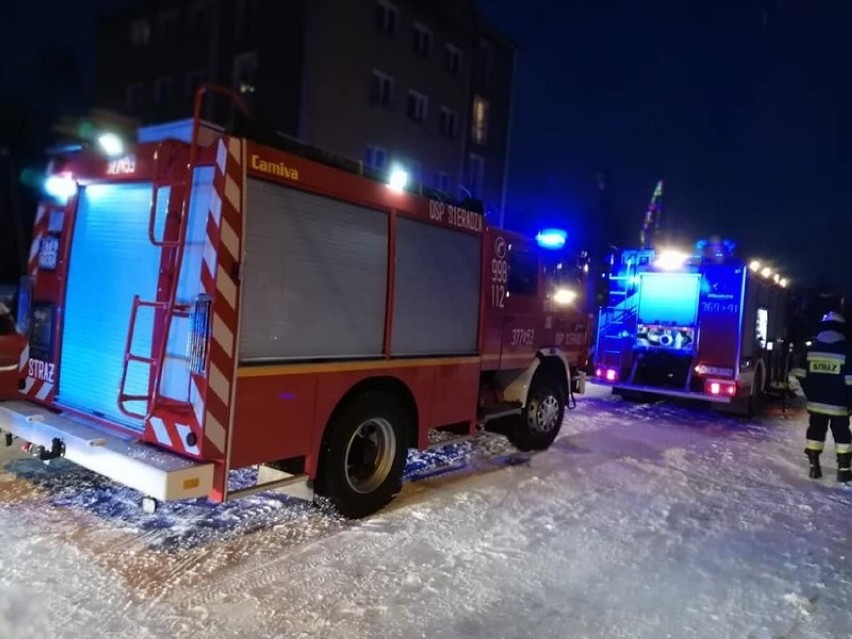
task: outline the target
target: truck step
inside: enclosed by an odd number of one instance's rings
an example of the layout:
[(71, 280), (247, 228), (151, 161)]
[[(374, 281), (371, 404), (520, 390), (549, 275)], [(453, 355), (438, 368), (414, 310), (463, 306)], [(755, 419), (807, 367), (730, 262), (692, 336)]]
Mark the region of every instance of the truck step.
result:
[(429, 434), (429, 445), (427, 446), (427, 450), (437, 449), (451, 444), (455, 444), (471, 440), (474, 436), (470, 434), (461, 435), (433, 430)]

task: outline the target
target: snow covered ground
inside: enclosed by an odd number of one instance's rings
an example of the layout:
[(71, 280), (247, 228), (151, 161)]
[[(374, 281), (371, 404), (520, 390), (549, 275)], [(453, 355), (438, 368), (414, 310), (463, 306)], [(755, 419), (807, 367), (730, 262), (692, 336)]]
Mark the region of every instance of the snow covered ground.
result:
[(566, 419), (562, 433), (549, 452), (519, 455), (503, 438), (488, 435), (438, 453), (412, 455), (407, 473), (411, 480), (398, 500), (380, 514), (359, 522), (342, 521), (327, 511), (270, 493), (218, 507), (199, 502), (165, 506), (153, 517), (139, 512), (137, 495), (63, 462), (48, 468), (9, 449), (0, 449), (0, 639), (32, 637), (324, 637), (515, 637), (852, 638), (852, 492), (834, 486), (833, 447), (824, 455), (825, 480), (808, 481), (803, 449), (805, 417), (800, 408), (750, 421), (673, 403), (632, 404), (593, 387)]

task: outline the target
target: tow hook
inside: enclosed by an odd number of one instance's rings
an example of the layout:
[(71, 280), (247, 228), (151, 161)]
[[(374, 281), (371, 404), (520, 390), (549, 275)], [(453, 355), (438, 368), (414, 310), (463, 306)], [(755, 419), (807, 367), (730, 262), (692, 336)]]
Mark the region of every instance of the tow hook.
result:
[(53, 438), (50, 450), (47, 450), (43, 445), (34, 445), (29, 448), (29, 453), (40, 460), (46, 462), (64, 456), (65, 450), (65, 444), (58, 438)]

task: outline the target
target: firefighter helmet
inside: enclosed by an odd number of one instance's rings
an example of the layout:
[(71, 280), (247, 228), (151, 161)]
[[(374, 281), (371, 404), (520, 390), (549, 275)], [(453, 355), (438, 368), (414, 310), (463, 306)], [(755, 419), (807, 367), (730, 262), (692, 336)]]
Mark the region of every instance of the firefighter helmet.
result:
[(828, 322), (845, 323), (845, 319), (840, 313), (833, 311), (827, 313), (822, 317), (821, 322), (826, 323)]

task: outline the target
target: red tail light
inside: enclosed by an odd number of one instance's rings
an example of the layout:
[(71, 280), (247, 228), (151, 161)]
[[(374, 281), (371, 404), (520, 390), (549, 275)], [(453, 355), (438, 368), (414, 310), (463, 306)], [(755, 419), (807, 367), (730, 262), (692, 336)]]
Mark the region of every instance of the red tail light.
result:
[(705, 393), (711, 395), (717, 396), (724, 395), (732, 397), (736, 395), (737, 389), (736, 382), (732, 381), (712, 380), (707, 380), (705, 383)]
[(606, 380), (612, 382), (612, 381), (616, 381), (618, 376), (617, 371), (614, 369), (606, 369), (605, 376)]

